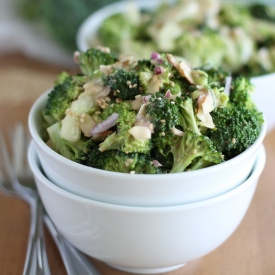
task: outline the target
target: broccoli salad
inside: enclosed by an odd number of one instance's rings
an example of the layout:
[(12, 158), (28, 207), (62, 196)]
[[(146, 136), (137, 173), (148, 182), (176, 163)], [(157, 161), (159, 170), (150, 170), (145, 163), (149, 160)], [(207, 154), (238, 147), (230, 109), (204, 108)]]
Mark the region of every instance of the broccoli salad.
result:
[(75, 53), (75, 60), (79, 65), (81, 74), (71, 75), (65, 72), (61, 73), (47, 99), (45, 107), (41, 112), (43, 119), (45, 134), (45, 142), (55, 151), (68, 159), (90, 167), (116, 172), (142, 174), (175, 173), (200, 169), (218, 164), (237, 156), (254, 143), (258, 136), (263, 122), (262, 113), (258, 111), (251, 97), (254, 87), (248, 78), (241, 76), (233, 77), (223, 69), (206, 66), (191, 69), (185, 61), (170, 54), (154, 52), (146, 59), (138, 60), (129, 55), (116, 56), (109, 49), (101, 47)]
[(208, 63), (214, 66), (220, 66), (234, 74), (240, 74), (250, 77), (275, 72), (275, 7), (269, 7), (261, 3), (255, 3), (247, 4), (224, 2), (217, 0), (180, 0), (164, 2), (152, 11), (139, 10), (136, 6), (130, 6), (127, 12), (115, 14), (105, 19), (101, 24), (95, 37), (90, 39), (90, 46), (103, 45), (110, 47), (113, 52), (130, 54), (140, 58), (146, 58), (152, 51), (169, 52), (177, 56), (187, 57), (191, 67), (197, 67)]

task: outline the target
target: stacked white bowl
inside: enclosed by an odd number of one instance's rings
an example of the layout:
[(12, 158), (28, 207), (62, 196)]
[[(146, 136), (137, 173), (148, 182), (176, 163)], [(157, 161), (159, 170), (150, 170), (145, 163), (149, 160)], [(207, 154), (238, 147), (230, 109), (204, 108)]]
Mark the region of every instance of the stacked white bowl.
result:
[(60, 232), (74, 245), (83, 252), (116, 268), (130, 272), (142, 274), (149, 274), (165, 272), (179, 267), (195, 259), (200, 258), (218, 247), (231, 235), (241, 222), (249, 206), (265, 163), (265, 152), (262, 144), (267, 124), (263, 124), (259, 137), (253, 145), (240, 155), (221, 164), (195, 171), (171, 174), (153, 175), (137, 175), (118, 173), (100, 170), (82, 165), (71, 161), (61, 156), (48, 147), (40, 136), (42, 124), (39, 112), (46, 105), (47, 91), (33, 105), (29, 115), (29, 127), (33, 140), (29, 149), (29, 160), (43, 204), (49, 215)]

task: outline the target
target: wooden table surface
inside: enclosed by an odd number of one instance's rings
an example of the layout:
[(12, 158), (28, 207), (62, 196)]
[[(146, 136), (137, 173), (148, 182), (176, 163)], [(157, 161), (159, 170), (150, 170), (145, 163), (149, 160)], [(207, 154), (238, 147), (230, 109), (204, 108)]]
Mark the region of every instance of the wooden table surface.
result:
[[(275, 187), (274, 178), (275, 156), (275, 129), (266, 136), (264, 143), (267, 154), (267, 160), (265, 168), (260, 178), (253, 200), (247, 213), (240, 225), (228, 240), (213, 252), (175, 271), (167, 273), (167, 275), (275, 275)], [(5, 129), (19, 120), (26, 124), (28, 112), (32, 103), (38, 96), (52, 85), (58, 73), (66, 69), (28, 59), (19, 54), (0, 56), (0, 127)], [(24, 264), (29, 226), (29, 210), (27, 205), (22, 201), (0, 195), (0, 275), (17, 275), (22, 274)], [(52, 239), (46, 230), (46, 240), (52, 275), (62, 275), (66, 274), (60, 257)], [(122, 275), (128, 274), (113, 269), (101, 262), (91, 259), (102, 275)], [(69, 68), (68, 72), (76, 72), (76, 69)]]

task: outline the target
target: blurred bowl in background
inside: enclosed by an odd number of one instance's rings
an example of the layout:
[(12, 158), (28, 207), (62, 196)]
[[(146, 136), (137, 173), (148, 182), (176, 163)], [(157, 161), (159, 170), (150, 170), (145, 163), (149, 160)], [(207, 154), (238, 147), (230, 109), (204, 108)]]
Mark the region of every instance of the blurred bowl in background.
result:
[[(123, 13), (129, 9), (129, 4), (132, 3), (138, 8), (143, 8), (147, 10), (154, 10), (161, 2), (157, 0), (146, 1), (142, 0), (134, 0), (132, 1), (122, 1), (108, 5), (93, 13), (83, 21), (77, 32), (76, 37), (77, 46), (79, 51), (85, 51), (91, 47), (96, 36), (98, 30), (104, 20), (114, 14), (119, 13)], [(255, 91), (253, 97), (259, 109), (263, 111), (265, 116), (267, 120), (267, 130), (269, 131), (275, 127), (275, 117), (273, 114), (273, 102), (275, 102), (275, 93), (273, 92), (274, 88), (275, 78), (275, 71), (265, 75), (257, 76), (251, 78), (251, 82), (255, 85)], [(262, 4), (270, 5), (274, 6), (274, 1), (269, 0), (261, 1)], [(251, 1), (247, 0), (242, 2), (242, 4), (256, 2), (258, 1)], [(237, 3), (241, 3), (238, 1), (232, 1), (220, 1), (222, 2)], [(167, 2), (173, 2), (172, 0)]]

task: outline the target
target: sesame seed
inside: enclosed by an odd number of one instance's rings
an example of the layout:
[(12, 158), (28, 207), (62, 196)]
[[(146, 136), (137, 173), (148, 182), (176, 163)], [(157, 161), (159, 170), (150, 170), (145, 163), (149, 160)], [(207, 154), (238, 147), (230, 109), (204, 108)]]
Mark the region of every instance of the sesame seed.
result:
[(163, 119), (159, 121), (162, 123), (165, 123), (167, 121)]
[(131, 85), (131, 82), (129, 81), (126, 82), (127, 85)]
[(232, 140), (233, 145), (234, 144), (236, 143), (236, 139), (234, 137)]
[(135, 171), (130, 171), (130, 174), (135, 174)]
[(162, 131), (161, 136), (165, 136), (165, 132), (163, 132)]

